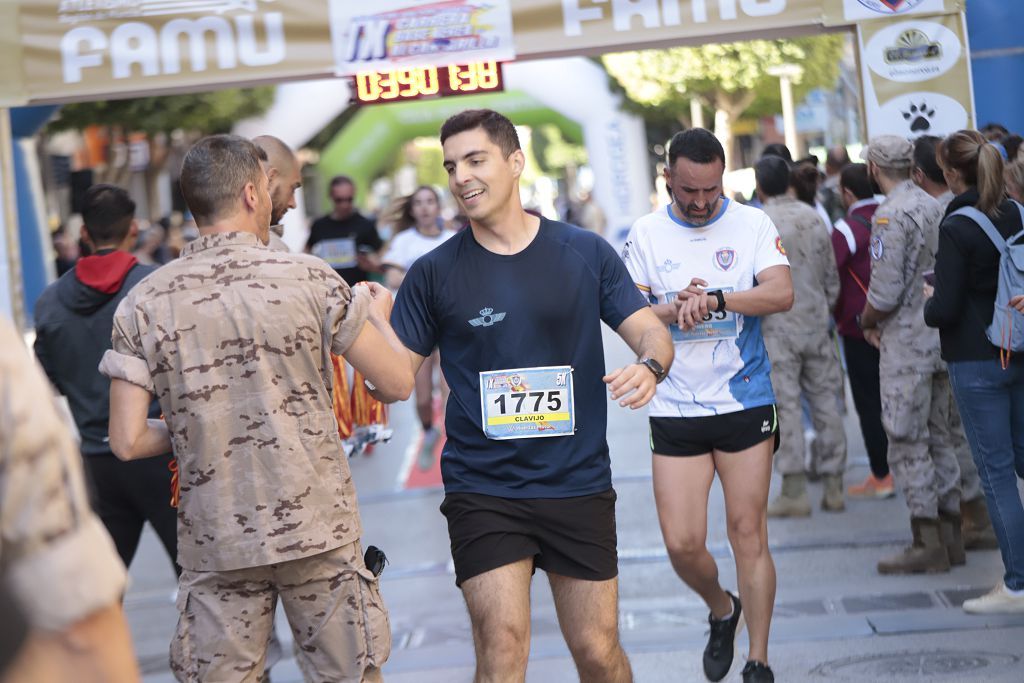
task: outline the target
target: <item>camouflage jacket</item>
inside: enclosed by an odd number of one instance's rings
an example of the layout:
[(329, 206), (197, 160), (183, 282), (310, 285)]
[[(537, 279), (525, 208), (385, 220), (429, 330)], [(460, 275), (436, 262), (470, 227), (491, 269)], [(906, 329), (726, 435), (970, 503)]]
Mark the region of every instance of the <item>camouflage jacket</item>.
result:
[(69, 424), (58, 416), (50, 387), (13, 327), (5, 320), (0, 320), (0, 581), (4, 582), (33, 626), (45, 630), (61, 630), (101, 608), (117, 604), (126, 586), (126, 571), (106, 530), (90, 508), (82, 470), (81, 456), (70, 435)]
[(343, 354), (359, 334), (367, 317), (369, 294), (353, 290), (321, 260), (309, 255), (272, 252), (250, 233), (207, 234), (186, 246), (181, 258), (158, 269), (129, 292), (115, 314), (111, 348), (99, 366), (103, 373), (142, 386), (157, 395), (170, 431), (180, 477), (178, 544), (180, 566), (195, 571), (241, 569), (301, 558), (345, 545), (360, 537), (360, 525), (354, 488), (332, 409), (332, 365), (329, 353)]
[(906, 180), (891, 190), (873, 215), (871, 245), (872, 269), (867, 299), (876, 310), (892, 313), (880, 323), (881, 339), (880, 371), (884, 373), (919, 372), (935, 372), (945, 367), (940, 358), (938, 331), (925, 325), (923, 314), (923, 273), (934, 267), (942, 209), (940, 203), (910, 181)]
[(830, 238), (823, 220), (814, 208), (788, 195), (769, 198), (762, 207), (777, 228), (790, 263), (794, 294), (794, 303), (791, 310), (762, 317), (762, 332), (763, 336), (780, 337), (821, 332), (828, 329), (830, 313), (838, 297), (840, 286), (838, 272)]

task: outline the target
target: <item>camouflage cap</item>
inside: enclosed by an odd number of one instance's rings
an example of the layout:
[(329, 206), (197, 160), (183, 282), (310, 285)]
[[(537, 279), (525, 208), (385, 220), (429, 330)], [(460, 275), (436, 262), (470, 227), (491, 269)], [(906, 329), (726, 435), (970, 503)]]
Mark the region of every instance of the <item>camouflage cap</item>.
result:
[(913, 144), (905, 138), (893, 135), (882, 135), (871, 139), (868, 146), (864, 151), (862, 155), (865, 160), (870, 161), (881, 167), (897, 169), (910, 168), (913, 162)]

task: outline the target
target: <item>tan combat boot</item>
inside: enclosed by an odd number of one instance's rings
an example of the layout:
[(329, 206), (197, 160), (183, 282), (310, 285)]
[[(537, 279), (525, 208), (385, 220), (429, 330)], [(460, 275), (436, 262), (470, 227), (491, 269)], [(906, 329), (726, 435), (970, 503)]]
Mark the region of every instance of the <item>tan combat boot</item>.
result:
[(913, 544), (901, 553), (880, 561), (877, 566), (878, 573), (885, 574), (939, 573), (949, 571), (950, 565), (947, 550), (941, 539), (938, 519), (918, 518), (911, 518), (911, 525), (913, 536)]
[(966, 550), (998, 549), (998, 543), (987, 508), (986, 498), (982, 495), (972, 500), (961, 502), (961, 513), (963, 522), (962, 529), (963, 542)]
[(769, 504), (767, 512), (768, 517), (808, 517), (811, 513), (811, 506), (808, 499), (806, 485), (807, 479), (805, 473), (787, 474), (783, 475), (782, 491), (778, 497)]
[(966, 564), (966, 555), (961, 531), (962, 519), (961, 515), (955, 513), (939, 511), (940, 536), (947, 552), (950, 565), (957, 566)]
[(840, 512), (845, 510), (845, 502), (843, 490), (842, 474), (829, 474), (824, 476), (824, 493), (821, 503), (821, 509), (830, 512)]

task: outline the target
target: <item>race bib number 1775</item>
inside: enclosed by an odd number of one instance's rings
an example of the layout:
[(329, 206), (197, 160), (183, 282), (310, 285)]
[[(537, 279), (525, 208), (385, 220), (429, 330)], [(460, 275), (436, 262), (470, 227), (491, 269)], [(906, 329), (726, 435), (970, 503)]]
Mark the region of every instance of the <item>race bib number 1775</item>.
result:
[(488, 438), (498, 440), (572, 435), (575, 428), (575, 419), (572, 370), (570, 365), (480, 372), (481, 418), (483, 431)]

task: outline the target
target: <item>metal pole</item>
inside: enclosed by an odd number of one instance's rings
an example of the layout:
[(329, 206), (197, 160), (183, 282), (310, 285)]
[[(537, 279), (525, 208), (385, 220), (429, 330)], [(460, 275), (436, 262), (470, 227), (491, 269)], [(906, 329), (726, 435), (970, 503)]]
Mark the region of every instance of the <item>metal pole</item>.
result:
[(693, 128), (705, 128), (704, 114), (702, 105), (698, 98), (695, 97), (690, 99), (691, 123)]
[(0, 107), (0, 195), (2, 195), (2, 222), (6, 261), (5, 267), (6, 281), (2, 285), (8, 300), (0, 303), (4, 308), (9, 310), (10, 316), (19, 330), (24, 330), (25, 321), (24, 302), (18, 232), (17, 202), (13, 158), (13, 141), (9, 109)]

